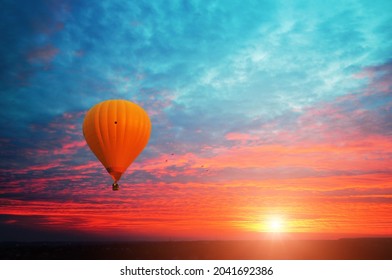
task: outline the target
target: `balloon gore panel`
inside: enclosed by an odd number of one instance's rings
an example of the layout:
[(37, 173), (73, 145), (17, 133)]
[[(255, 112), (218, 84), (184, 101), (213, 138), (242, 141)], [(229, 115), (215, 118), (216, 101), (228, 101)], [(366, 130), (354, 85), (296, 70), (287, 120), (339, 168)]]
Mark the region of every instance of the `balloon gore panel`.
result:
[(86, 141), (91, 150), (104, 166), (115, 182), (119, 181), (121, 176), (147, 145), (151, 131), (151, 122), (146, 112), (141, 107), (136, 104), (126, 100), (108, 100), (97, 104), (88, 111), (83, 122), (83, 133)]

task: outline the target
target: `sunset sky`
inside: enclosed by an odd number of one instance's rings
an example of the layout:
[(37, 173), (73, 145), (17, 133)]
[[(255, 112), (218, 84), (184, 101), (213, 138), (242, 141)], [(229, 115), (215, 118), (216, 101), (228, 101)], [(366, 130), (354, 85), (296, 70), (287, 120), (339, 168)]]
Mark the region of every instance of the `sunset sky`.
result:
[[(368, 236), (392, 236), (392, 13), (392, 1), (274, 1), (212, 1), (208, 0), (170, 1), (86, 1), (56, 0), (6, 1), (0, 3), (0, 127), (0, 240), (106, 240), (258, 239), (280, 234), (288, 238), (330, 238)], [(152, 122), (152, 134), (147, 147), (121, 178), (119, 192), (111, 191), (112, 179), (85, 143), (82, 132), (82, 123), (87, 110), (97, 103), (107, 99), (127, 99), (139, 104), (148, 112)]]

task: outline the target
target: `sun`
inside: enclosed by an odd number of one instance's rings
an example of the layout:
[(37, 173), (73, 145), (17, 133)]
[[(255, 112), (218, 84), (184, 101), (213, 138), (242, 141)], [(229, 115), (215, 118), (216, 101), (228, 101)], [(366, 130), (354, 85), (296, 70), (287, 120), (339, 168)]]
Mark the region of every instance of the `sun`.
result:
[(268, 232), (279, 233), (277, 232), (282, 232), (284, 229), (284, 222), (283, 218), (278, 216), (273, 216), (275, 217), (270, 217), (267, 221), (266, 228)]

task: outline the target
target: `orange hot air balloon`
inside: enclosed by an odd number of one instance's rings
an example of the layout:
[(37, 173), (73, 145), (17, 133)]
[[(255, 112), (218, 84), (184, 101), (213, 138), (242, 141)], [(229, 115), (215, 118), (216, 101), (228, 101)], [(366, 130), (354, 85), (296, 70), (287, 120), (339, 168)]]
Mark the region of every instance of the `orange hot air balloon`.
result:
[(97, 104), (88, 111), (83, 122), (83, 132), (85, 140), (92, 151), (113, 178), (114, 182), (112, 186), (114, 191), (119, 189), (118, 182), (125, 171), (143, 150), (147, 144), (150, 136), (151, 128), (151, 123), (147, 114), (141, 107), (136, 104), (126, 100), (108, 100)]

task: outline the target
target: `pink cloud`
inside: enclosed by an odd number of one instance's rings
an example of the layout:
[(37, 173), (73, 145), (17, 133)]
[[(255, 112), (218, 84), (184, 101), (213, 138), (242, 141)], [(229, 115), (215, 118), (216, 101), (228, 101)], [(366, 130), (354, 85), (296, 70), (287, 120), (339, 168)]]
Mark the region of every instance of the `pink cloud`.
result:
[(371, 68), (366, 68), (361, 71), (354, 74), (354, 78), (361, 79), (367, 78), (369, 79), (373, 79), (375, 77), (376, 73), (375, 69)]
[(50, 24), (37, 20), (38, 21), (34, 21), (33, 24), (34, 28), (37, 32), (42, 33), (48, 36), (50, 36), (64, 29), (64, 25), (65, 26), (63, 22), (57, 22)]
[(44, 64), (46, 65), (50, 64), (59, 52), (59, 49), (51, 45), (46, 45), (41, 47), (40, 47), (29, 52), (27, 56), (29, 61), (29, 62), (34, 63)]
[(378, 93), (389, 93), (392, 89), (392, 63), (390, 62), (385, 64), (377, 66), (368, 67), (364, 69), (360, 72), (354, 75), (355, 78), (361, 79), (366, 78), (370, 80), (369, 84), (365, 91), (366, 95), (372, 95)]
[(231, 132), (231, 133), (226, 134), (225, 137), (227, 140), (234, 141), (240, 141), (244, 142), (254, 140), (258, 140), (259, 138), (258, 136), (250, 134), (242, 133)]
[(64, 141), (61, 148), (55, 149), (53, 151), (53, 155), (70, 155), (78, 153), (80, 148), (83, 148), (87, 146), (87, 145), (84, 139), (80, 140), (72, 140)]
[(37, 171), (45, 171), (59, 167), (62, 164), (59, 162), (53, 162), (49, 163), (36, 165), (32, 165), (21, 169), (12, 169), (6, 171), (9, 172), (13, 174), (28, 174)]
[(100, 162), (98, 160), (96, 161), (89, 162), (85, 164), (82, 164), (70, 167), (70, 170), (78, 171), (79, 170), (86, 170), (97, 169), (102, 167)]
[[(164, 110), (172, 106), (175, 98), (175, 93), (165, 89), (158, 92), (153, 91), (149, 90), (142, 90), (141, 93), (143, 100), (135, 100), (138, 104), (145, 108), (151, 118), (158, 116), (161, 121), (167, 121), (165, 118), (165, 114)], [(142, 78), (144, 79), (144, 75)], [(148, 98), (145, 97), (148, 96)]]

